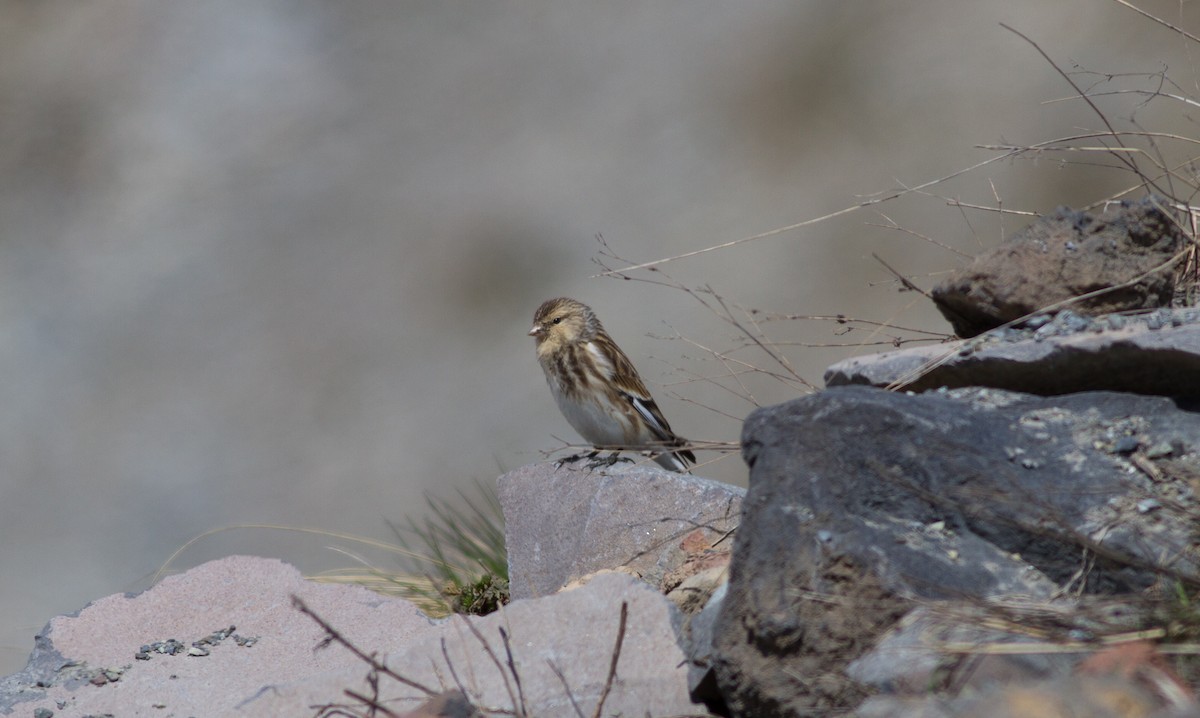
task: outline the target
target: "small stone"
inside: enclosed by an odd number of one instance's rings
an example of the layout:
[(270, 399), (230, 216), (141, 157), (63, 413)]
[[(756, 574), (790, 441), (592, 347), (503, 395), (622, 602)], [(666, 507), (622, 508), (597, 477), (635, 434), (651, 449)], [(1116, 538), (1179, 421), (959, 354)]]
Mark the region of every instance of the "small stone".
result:
[(1138, 512), (1142, 514), (1146, 514), (1157, 509), (1161, 508), (1160, 502), (1155, 499), (1144, 499), (1138, 502), (1137, 507)]
[(209, 649), (202, 646), (193, 646), (187, 650), (187, 655), (195, 657), (202, 657), (209, 656), (211, 652)]
[(33, 718), (53, 718), (54, 714), (52, 710), (45, 708), (36, 708), (33, 713)]
[(1118, 330), (1124, 328), (1126, 321), (1124, 317), (1120, 315), (1114, 314), (1108, 316), (1107, 321), (1109, 328), (1113, 330)]
[(1046, 314), (1039, 314), (1032, 317), (1025, 322), (1025, 326), (1030, 329), (1036, 329), (1043, 326), (1050, 321), (1050, 315)]
[(1023, 468), (1032, 470), (1040, 468), (1045, 464), (1042, 460), (1029, 457), (1025, 457), (1020, 460), (1020, 464)]
[(1065, 310), (1056, 317), (1056, 322), (1061, 326), (1069, 333), (1074, 333), (1086, 330), (1090, 323), (1089, 319), (1077, 313), (1070, 310)]
[(1173, 452), (1173, 448), (1171, 443), (1166, 441), (1160, 441), (1147, 448), (1145, 452), (1146, 457), (1150, 459), (1157, 459), (1171, 456)]
[(1123, 436), (1114, 443), (1112, 452), (1123, 455), (1132, 453), (1138, 449), (1140, 445), (1139, 438), (1132, 436)]

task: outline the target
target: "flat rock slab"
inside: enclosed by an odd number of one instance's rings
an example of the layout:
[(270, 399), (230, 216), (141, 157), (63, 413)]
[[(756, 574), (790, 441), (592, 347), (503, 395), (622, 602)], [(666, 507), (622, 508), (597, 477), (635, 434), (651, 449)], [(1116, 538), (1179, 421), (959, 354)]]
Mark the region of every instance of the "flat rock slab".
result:
[[(37, 638), (35, 650), (26, 669), (0, 682), (0, 713), (30, 716), (40, 707), (62, 716), (111, 715), (129, 718), (138, 716), (309, 715), (308, 706), (293, 706), (291, 711), (272, 714), (240, 712), (238, 708), (270, 684), (304, 680), (361, 664), (347, 649), (337, 645), (314, 651), (324, 637), (323, 630), (293, 607), (292, 595), (302, 598), (317, 613), (337, 625), (352, 642), (368, 651), (392, 651), (435, 633), (436, 627), (408, 601), (384, 597), (360, 587), (322, 584), (304, 580), (297, 569), (274, 559), (234, 556), (206, 564), (167, 579), (138, 595), (116, 594), (93, 602), (76, 614), (53, 618)], [(146, 646), (173, 639), (182, 645), (174, 656), (150, 650), (142, 660), (135, 657)], [(198, 648), (192, 644), (206, 637), (216, 638)]]
[[(518, 714), (518, 705), (529, 716), (572, 716), (578, 713), (592, 716), (603, 692), (617, 639), (622, 602), (628, 606), (627, 623), (612, 687), (604, 703), (603, 715), (694, 715), (704, 711), (688, 697), (686, 660), (676, 638), (682, 616), (661, 594), (640, 581), (624, 574), (599, 575), (580, 588), (547, 597), (514, 602), (486, 617), (453, 617), (436, 636), (427, 636), (388, 656), (385, 663), (396, 673), (435, 692), (459, 690), (489, 714)], [(241, 715), (272, 716), (305, 715), (300, 707), (352, 703), (343, 692), (347, 687), (369, 695), (365, 680), (367, 666), (316, 679), (275, 686), (245, 705)], [(429, 694), (383, 676), (377, 701), (397, 713), (415, 708)]]
[(1101, 390), (1182, 397), (1200, 397), (1200, 310), (1163, 310), (1138, 317), (1087, 318), (1065, 313), (1033, 329), (1003, 331), (968, 340), (845, 359), (829, 367), (824, 376), (826, 386), (867, 385), (915, 391), (944, 387), (982, 386), (1049, 396), (1084, 391)]
[(737, 525), (744, 489), (712, 481), (641, 465), (618, 465), (607, 468), (588, 469), (579, 464), (556, 467), (552, 462), (525, 466), (499, 478), (499, 496), (505, 516), (511, 593), (514, 600), (551, 594), (570, 581), (603, 569), (624, 568), (658, 587), (667, 573), (682, 566), (689, 556), (680, 546), (681, 539), (699, 529), (715, 543)]

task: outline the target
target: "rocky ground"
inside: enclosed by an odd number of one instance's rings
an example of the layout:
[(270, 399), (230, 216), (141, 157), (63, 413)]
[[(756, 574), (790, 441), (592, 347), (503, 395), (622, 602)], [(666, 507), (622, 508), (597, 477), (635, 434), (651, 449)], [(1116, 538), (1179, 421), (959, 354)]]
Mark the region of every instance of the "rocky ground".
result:
[[(488, 617), (429, 620), (408, 603), (352, 587), (314, 584), (277, 560), (233, 556), (169, 578), (142, 594), (109, 596), (45, 626), (25, 671), (0, 681), (0, 714), (45, 718), (53, 716), (686, 715), (766, 716), (1175, 718), (1200, 715), (1194, 690), (1200, 680), (1200, 413), (1200, 312), (1168, 305), (1179, 289), (1157, 273), (1161, 254), (1105, 274), (1129, 303), (1114, 298), (1018, 317), (988, 316), (987, 305), (1046, 307), (1057, 295), (1009, 297), (984, 258), (946, 285), (954, 319), (972, 339), (845, 361), (828, 369), (825, 391), (751, 413), (744, 425), (741, 450), (750, 472), (750, 491), (641, 464), (589, 469), (581, 464), (526, 466), (497, 481), (506, 521), (512, 603)], [(1096, 269), (1073, 266), (1086, 260), (1110, 267), (1113, 246), (1135, 254), (1179, 249), (1172, 222), (1152, 201), (1122, 205), (1101, 216), (1058, 211), (991, 258), (1033, 250), (1095, 284)]]

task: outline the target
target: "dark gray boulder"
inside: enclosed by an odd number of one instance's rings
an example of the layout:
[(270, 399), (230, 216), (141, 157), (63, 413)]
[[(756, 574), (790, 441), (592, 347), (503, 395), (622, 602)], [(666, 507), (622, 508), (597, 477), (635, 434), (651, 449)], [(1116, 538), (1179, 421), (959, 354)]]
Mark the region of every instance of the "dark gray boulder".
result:
[(860, 387), (832, 389), (751, 414), (743, 429), (743, 453), (752, 473), (734, 551), (728, 594), (716, 626), (714, 664), (719, 685), (734, 715), (787, 716), (856, 705), (867, 692), (844, 673), (847, 664), (870, 649), (877, 638), (919, 599), (985, 600), (1014, 594), (1046, 599), (1058, 588), (1091, 593), (1144, 590), (1163, 576), (1200, 583), (1195, 540), (1196, 490), (1191, 477), (1200, 476), (1200, 416), (1166, 398), (1099, 392), (1047, 398), (987, 389), (966, 389), (911, 395)]

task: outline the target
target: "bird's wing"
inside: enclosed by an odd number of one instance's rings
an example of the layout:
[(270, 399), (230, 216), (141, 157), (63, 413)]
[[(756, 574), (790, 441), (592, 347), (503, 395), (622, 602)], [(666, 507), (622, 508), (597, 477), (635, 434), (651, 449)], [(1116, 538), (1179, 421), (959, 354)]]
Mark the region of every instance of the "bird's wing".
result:
[(598, 362), (608, 373), (607, 377), (623, 399), (629, 402), (650, 427), (658, 439), (665, 442), (675, 440), (676, 438), (663, 414), (645, 386), (632, 363), (622, 351), (608, 337), (598, 337), (588, 344), (588, 348)]

